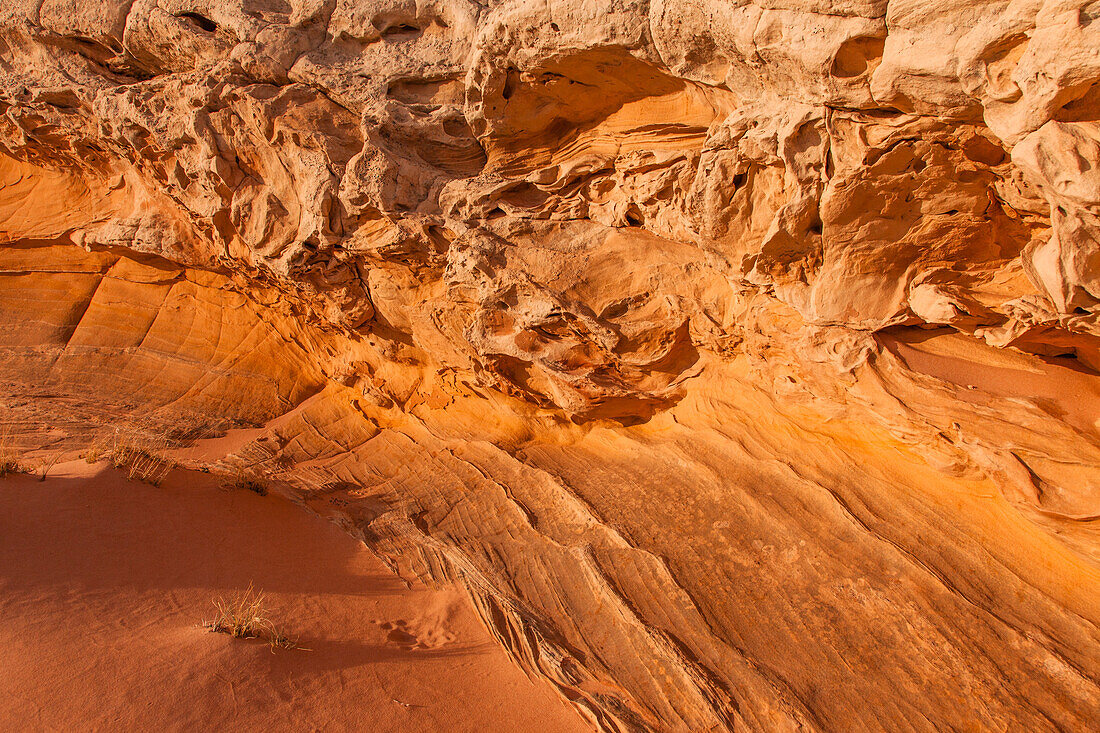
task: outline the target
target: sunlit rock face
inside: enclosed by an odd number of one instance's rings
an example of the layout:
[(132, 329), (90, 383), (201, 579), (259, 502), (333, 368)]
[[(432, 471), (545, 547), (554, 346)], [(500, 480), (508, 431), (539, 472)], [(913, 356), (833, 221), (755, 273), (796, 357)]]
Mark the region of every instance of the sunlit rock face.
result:
[(109, 426), (131, 421), (196, 435), (235, 425), (267, 426), (227, 464), (263, 471), (302, 503), (340, 522), (410, 576), (463, 579), (498, 641), (605, 730), (1087, 730), (1100, 715), (1100, 2), (538, 0), (15, 0), (0, 7), (0, 400), (28, 446), (77, 445)]

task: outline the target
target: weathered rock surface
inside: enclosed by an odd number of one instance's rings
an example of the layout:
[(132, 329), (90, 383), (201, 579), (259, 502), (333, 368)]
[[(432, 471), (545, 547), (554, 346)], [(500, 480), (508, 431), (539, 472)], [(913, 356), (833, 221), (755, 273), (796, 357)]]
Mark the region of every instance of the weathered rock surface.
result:
[(0, 366), (8, 422), (18, 423), (25, 446), (76, 445), (104, 427), (131, 420), (178, 433), (266, 423), (264, 434), (226, 462), (266, 472), (305, 504), (340, 521), (407, 574), (464, 580), (489, 626), (522, 665), (550, 679), (604, 730), (1086, 730), (1100, 715), (1100, 3), (1084, 0), (1017, 2), (560, 0), (18, 0), (0, 7)]

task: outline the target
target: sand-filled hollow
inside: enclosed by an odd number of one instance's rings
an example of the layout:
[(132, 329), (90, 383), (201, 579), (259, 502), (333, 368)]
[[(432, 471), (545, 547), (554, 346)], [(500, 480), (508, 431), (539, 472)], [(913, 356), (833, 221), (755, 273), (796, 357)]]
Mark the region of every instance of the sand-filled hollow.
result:
[[(176, 470), (160, 488), (128, 480), (113, 469), (80, 461), (57, 465), (44, 483), (29, 475), (0, 478), (0, 728), (27, 730), (254, 730), (587, 730), (584, 724), (548, 686), (526, 678), (478, 624), (465, 594), (456, 589), (408, 588), (355, 539), (279, 497), (223, 488), (213, 475)], [(272, 650), (263, 643), (208, 632), (200, 623), (214, 614), (212, 599), (244, 590), (251, 583), (265, 592), (271, 618), (304, 649)]]

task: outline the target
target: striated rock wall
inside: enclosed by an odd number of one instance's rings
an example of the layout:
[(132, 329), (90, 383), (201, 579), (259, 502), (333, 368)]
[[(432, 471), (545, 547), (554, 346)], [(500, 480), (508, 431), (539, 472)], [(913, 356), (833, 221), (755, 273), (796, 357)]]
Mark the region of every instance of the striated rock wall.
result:
[(8, 416), (34, 445), (78, 443), (108, 425), (135, 419), (168, 430), (267, 425), (230, 463), (265, 472), (305, 504), (345, 524), (406, 574), (464, 579), (490, 628), (524, 667), (546, 676), (603, 730), (1086, 729), (1100, 714), (1100, 58), (1098, 2), (927, 2), (308, 0), (16, 0), (0, 8), (0, 363)]

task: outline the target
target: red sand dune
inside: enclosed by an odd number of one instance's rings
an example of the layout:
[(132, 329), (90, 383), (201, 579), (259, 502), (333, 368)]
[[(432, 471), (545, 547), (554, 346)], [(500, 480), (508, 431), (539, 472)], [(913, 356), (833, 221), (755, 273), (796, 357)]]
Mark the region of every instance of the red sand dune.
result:
[[(528, 679), (487, 636), (460, 590), (409, 589), (360, 544), (333, 526), (276, 497), (222, 489), (214, 476), (177, 470), (161, 488), (129, 481), (113, 469), (76, 462), (57, 465), (45, 483), (24, 475), (0, 481), (0, 730), (316, 730), (567, 731), (588, 729), (547, 685)], [(213, 613), (212, 598), (244, 590), (251, 582), (266, 593), (272, 617), (306, 649), (272, 651), (266, 644), (207, 632), (199, 623)]]

